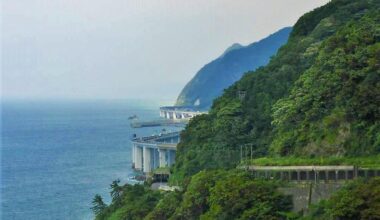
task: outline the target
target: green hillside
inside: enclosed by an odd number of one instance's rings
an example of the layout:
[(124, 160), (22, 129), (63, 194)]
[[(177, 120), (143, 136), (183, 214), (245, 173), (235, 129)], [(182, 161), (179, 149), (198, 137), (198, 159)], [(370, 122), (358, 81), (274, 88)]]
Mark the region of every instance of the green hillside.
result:
[(93, 200), (98, 219), (254, 219), (261, 220), (278, 219), (380, 219), (380, 178), (365, 180), (357, 179), (335, 193), (332, 197), (317, 204), (305, 215), (292, 212), (292, 200), (277, 189), (282, 185), (276, 181), (255, 179), (247, 172), (236, 168), (240, 161), (242, 144), (251, 144), (249, 148), (243, 148), (245, 153), (251, 149), (254, 157), (253, 164), (264, 165), (347, 164), (378, 168), (380, 151), (380, 0), (333, 0), (327, 4), (302, 16), (295, 25), (288, 41), (271, 60), (268, 65), (248, 74), (225, 91), (223, 95), (215, 100), (209, 114), (194, 117), (181, 134), (181, 141), (177, 149), (176, 162), (172, 170), (171, 183), (179, 183), (182, 187), (182, 191), (159, 193), (150, 189), (148, 185), (120, 186), (112, 186), (113, 203), (107, 207), (98, 197)]
[[(226, 90), (223, 96), (215, 100), (209, 115), (204, 115), (193, 120), (182, 134), (177, 155), (177, 162), (174, 170), (177, 178), (189, 176), (203, 169), (225, 167), (234, 167), (238, 161), (240, 152), (239, 145), (249, 143), (253, 144), (255, 157), (273, 155), (332, 156), (368, 155), (380, 152), (380, 43), (379, 1), (351, 1), (335, 0), (324, 6), (302, 16), (295, 26), (287, 44), (283, 46), (267, 66), (245, 75), (242, 79)], [(242, 100), (238, 94), (242, 92), (246, 94)]]

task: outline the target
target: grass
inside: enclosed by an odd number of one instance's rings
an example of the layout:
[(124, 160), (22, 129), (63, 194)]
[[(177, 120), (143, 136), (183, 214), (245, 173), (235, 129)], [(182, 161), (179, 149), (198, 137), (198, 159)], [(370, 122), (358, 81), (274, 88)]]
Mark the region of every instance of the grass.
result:
[(252, 165), (265, 166), (289, 166), (312, 165), (353, 165), (366, 168), (380, 168), (380, 153), (379, 155), (363, 157), (331, 157), (311, 158), (289, 157), (276, 157), (272, 158), (266, 157), (255, 159), (251, 161), (247, 161)]
[(154, 170), (153, 171), (154, 174), (170, 174), (170, 168), (168, 167), (161, 167), (157, 168)]

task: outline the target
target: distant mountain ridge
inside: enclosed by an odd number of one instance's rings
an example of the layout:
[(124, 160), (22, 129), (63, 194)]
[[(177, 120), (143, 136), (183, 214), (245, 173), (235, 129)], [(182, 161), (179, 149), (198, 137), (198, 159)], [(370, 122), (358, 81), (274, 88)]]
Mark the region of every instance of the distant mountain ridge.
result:
[(195, 76), (187, 84), (183, 89), (177, 99), (176, 106), (193, 106), (202, 109), (206, 109), (210, 108), (214, 99), (222, 94), (223, 90), (227, 88), (242, 77), (245, 72), (256, 69), (261, 66), (266, 65), (269, 61), (271, 56), (275, 55), (277, 51), (287, 40), (292, 29), (291, 27), (286, 27), (267, 37), (257, 42), (244, 46), (236, 43), (227, 48), (223, 54), (216, 59), (209, 63), (199, 70)]
[(233, 50), (240, 49), (244, 47), (243, 45), (242, 47), (242, 45), (238, 43), (234, 43), (234, 44), (227, 48), (224, 52), (219, 58), (221, 58), (225, 56), (227, 54)]

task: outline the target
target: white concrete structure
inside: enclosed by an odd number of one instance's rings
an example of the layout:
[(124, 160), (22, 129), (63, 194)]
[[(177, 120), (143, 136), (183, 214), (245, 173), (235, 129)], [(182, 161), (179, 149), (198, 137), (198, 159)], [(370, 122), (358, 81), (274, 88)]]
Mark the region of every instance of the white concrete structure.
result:
[(159, 167), (166, 167), (172, 165), (175, 161), (175, 157), (176, 147), (179, 141), (179, 132), (170, 133), (139, 138), (132, 139), (133, 149), (132, 157), (133, 167), (137, 170), (143, 171), (145, 173), (150, 173), (155, 169)]
[(166, 150), (162, 149), (158, 149), (159, 153), (159, 165), (160, 167), (164, 167), (168, 166), (168, 163), (166, 157), (167, 159), (166, 154), (167, 154)]
[(160, 116), (167, 119), (175, 120), (179, 120), (190, 119), (198, 115), (205, 114), (208, 112), (200, 111), (195, 111), (189, 108), (184, 107), (168, 106), (166, 107), (161, 107), (160, 110)]
[(152, 168), (151, 163), (151, 158), (152, 152), (151, 154), (151, 149), (146, 146), (144, 146), (143, 149), (143, 172), (150, 172)]
[(134, 168), (138, 170), (142, 170), (143, 166), (142, 167), (143, 161), (142, 163), (143, 153), (143, 149), (141, 148), (133, 147), (133, 156)]

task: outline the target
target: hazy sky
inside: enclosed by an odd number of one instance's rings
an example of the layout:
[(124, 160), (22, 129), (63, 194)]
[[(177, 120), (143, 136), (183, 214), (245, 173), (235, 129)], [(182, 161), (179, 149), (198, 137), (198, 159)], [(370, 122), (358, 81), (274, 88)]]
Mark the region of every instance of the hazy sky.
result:
[(118, 0), (3, 0), (2, 5), (2, 98), (150, 98), (175, 99), (182, 88), (202, 66), (220, 55), (227, 47), (236, 42), (245, 45), (261, 39), (283, 27), (293, 25), (302, 14), (328, 2), (327, 0)]

